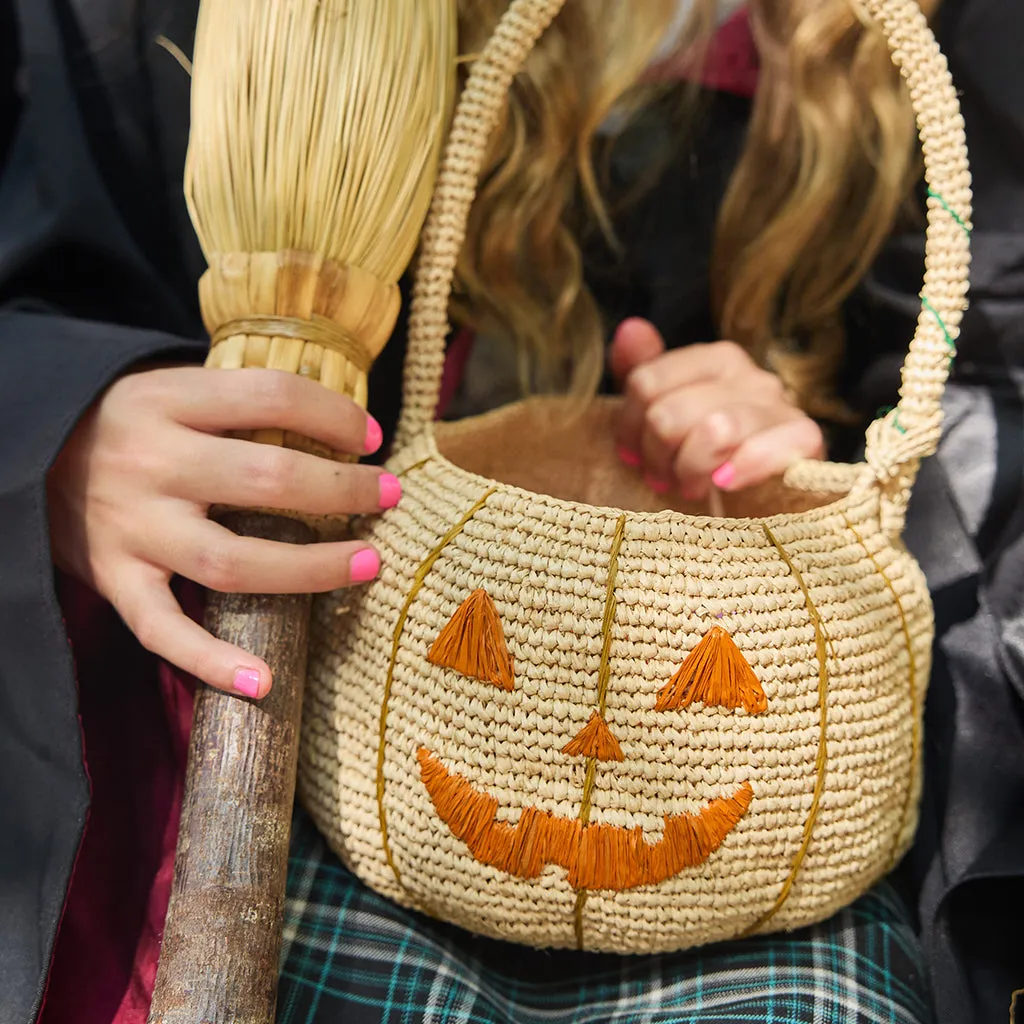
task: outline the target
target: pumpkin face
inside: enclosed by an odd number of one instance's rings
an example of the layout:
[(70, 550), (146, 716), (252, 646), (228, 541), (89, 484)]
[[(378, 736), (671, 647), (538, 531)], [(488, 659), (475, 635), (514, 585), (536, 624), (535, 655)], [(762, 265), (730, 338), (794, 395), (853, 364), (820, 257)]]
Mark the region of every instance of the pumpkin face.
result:
[(531, 944), (629, 952), (684, 948), (749, 932), (794, 927), (833, 913), (888, 869), (912, 836), (917, 779), (917, 720), (927, 667), (930, 610), (920, 576), (904, 551), (877, 541), (867, 550), (859, 523), (877, 514), (869, 504), (836, 504), (818, 517), (712, 523), (591, 508), (585, 516), (555, 499), (537, 498), (530, 518), (523, 518), (521, 493), (492, 487), (469, 475), (456, 486), (441, 486), (429, 458), (413, 449), (403, 504), (372, 525), (384, 566), (380, 579), (362, 591), (324, 599), (317, 606), (300, 775), (302, 798), (340, 856), (373, 888), (407, 905), (480, 933)]
[[(569, 884), (575, 891), (598, 890), (618, 891), (663, 882), (687, 868), (702, 864), (718, 847), (747, 810), (753, 793), (746, 781), (730, 797), (713, 800), (695, 813), (665, 816), (663, 836), (653, 844), (645, 841), (642, 829), (589, 822), (589, 810), (596, 773), (601, 762), (626, 760), (600, 709), (560, 751), (569, 757), (586, 759), (586, 776), (581, 811), (572, 819), (526, 807), (515, 826), (497, 819), (498, 800), (474, 789), (467, 780), (449, 770), (425, 747), (417, 752), (423, 781), (441, 820), (480, 862), (525, 879), (535, 878), (551, 863), (565, 868)], [(751, 711), (765, 711), (767, 702), (758, 680), (721, 626), (715, 626), (685, 661), (656, 700), (658, 711), (690, 706), (696, 699), (708, 706), (736, 707), (742, 703)], [(446, 625), (427, 656), (432, 663), (512, 692), (514, 675), (498, 613), (486, 590), (475, 590)]]

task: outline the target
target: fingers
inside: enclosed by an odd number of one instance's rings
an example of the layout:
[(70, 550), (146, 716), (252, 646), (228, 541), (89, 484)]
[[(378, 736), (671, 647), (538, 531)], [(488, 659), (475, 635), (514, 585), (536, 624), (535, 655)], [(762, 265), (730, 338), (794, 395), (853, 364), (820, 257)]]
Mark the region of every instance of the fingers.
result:
[(201, 516), (194, 514), (166, 518), (168, 527), (150, 555), (153, 562), (213, 590), (229, 593), (319, 593), (370, 581), (380, 571), (380, 559), (376, 551), (361, 542), (337, 542), (297, 545), (237, 535), (224, 527)]
[(646, 320), (635, 318), (623, 322), (617, 330), (609, 355), (609, 365), (621, 389), (626, 392), (627, 398), (618, 421), (616, 438), (621, 458), (630, 465), (637, 466), (641, 465), (640, 445), (645, 407), (642, 401), (629, 397), (628, 381), (636, 369), (648, 361), (655, 360), (664, 355), (664, 342), (657, 330)]
[(759, 369), (742, 348), (731, 342), (724, 341), (703, 345), (694, 345), (671, 351), (634, 369), (627, 378), (625, 388), (625, 403), (619, 423), (618, 441), (621, 448), (640, 454), (644, 427), (650, 414), (660, 401), (680, 391), (718, 382), (727, 384), (732, 391), (747, 390), (760, 390), (781, 395), (781, 385), (773, 375)]
[(627, 396), (633, 395), (648, 405), (669, 392), (705, 382), (724, 379), (733, 379), (743, 374), (762, 373), (766, 379), (774, 375), (760, 371), (745, 350), (734, 342), (720, 341), (707, 344), (696, 344), (673, 350), (655, 361), (649, 361), (632, 372), (627, 383)]
[(665, 350), (665, 344), (659, 332), (650, 322), (640, 318), (632, 318), (622, 322), (615, 334), (609, 354), (609, 364), (611, 371), (621, 386), (632, 371), (643, 364), (663, 354)]
[(368, 454), (377, 450), (382, 442), (382, 431), (376, 421), (350, 399), (314, 382), (291, 373), (263, 369), (215, 370), (204, 368), (179, 368), (139, 375), (134, 386), (150, 391), (150, 400), (162, 403), (168, 414), (182, 424), (206, 432), (218, 432), (275, 428), (294, 432), (321, 442), (335, 450), (357, 455)]
[(728, 457), (743, 440), (752, 435), (799, 415), (798, 411), (786, 405), (768, 403), (718, 384), (705, 384), (671, 394), (660, 400), (648, 410), (641, 440), (641, 451), (645, 466), (653, 476), (665, 479), (676, 477), (682, 482), (688, 475), (707, 476)]
[(654, 329), (641, 323), (623, 334), (624, 339), (614, 350), (618, 371), (630, 366), (626, 379), (626, 396), (617, 430), (621, 458), (632, 466), (642, 467), (651, 488), (662, 493), (677, 485), (681, 496), (694, 501), (705, 497), (713, 483), (724, 490), (736, 490), (752, 486), (784, 471), (794, 459), (823, 457), (824, 445), (819, 427), (790, 402), (778, 377), (759, 368), (740, 347), (728, 341), (696, 346), (655, 356), (644, 363), (631, 361)]
[(714, 473), (713, 480), (720, 489), (730, 491), (739, 490), (755, 485), (782, 473), (794, 462), (804, 458), (821, 458), (824, 454), (824, 439), (818, 424), (806, 417), (802, 416), (748, 437)]
[(241, 649), (212, 636), (182, 612), (170, 589), (167, 574), (155, 568), (141, 566), (128, 572), (128, 578), (119, 589), (114, 601), (119, 612), (143, 647), (210, 686), (235, 694), (256, 699), (264, 697), (272, 686), (271, 672), (266, 663)]
[(337, 462), (294, 450), (240, 440), (192, 433), (186, 437), (192, 456), (168, 460), (178, 477), (168, 486), (171, 493), (201, 505), (222, 504), (252, 508), (296, 509), (317, 515), (366, 514), (392, 508), (399, 503), (402, 492), (401, 484), (395, 476), (371, 466)]

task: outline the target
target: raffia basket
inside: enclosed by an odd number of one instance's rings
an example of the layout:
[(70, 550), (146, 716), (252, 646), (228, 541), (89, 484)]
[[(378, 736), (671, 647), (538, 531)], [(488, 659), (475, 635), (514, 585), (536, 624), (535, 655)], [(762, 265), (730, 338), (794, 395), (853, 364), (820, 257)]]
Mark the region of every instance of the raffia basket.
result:
[(778, 484), (727, 499), (725, 517), (663, 504), (614, 458), (609, 423), (615, 405), (598, 400), (581, 416), (567, 416), (561, 402), (530, 400), (457, 425), (434, 425), (452, 279), (483, 154), (513, 77), (562, 0), (514, 0), (461, 96), (423, 245), (412, 314), (403, 417), (391, 469), (405, 481), (403, 503), (363, 528), (384, 559), (381, 578), (363, 591), (330, 595), (316, 605), (300, 767), (301, 797), (337, 853), (367, 884), (399, 902), (489, 936), (537, 945), (635, 953), (674, 949), (814, 922), (853, 900), (895, 864), (915, 833), (920, 778), (921, 716), (934, 623), (925, 579), (899, 539), (918, 461), (934, 451), (940, 432), (940, 402), (967, 293), (970, 194), (963, 126), (946, 63), (912, 0), (863, 0), (886, 33), (917, 108), (930, 192), (923, 308), (905, 366), (900, 406), (869, 428), (865, 464), (799, 463)]

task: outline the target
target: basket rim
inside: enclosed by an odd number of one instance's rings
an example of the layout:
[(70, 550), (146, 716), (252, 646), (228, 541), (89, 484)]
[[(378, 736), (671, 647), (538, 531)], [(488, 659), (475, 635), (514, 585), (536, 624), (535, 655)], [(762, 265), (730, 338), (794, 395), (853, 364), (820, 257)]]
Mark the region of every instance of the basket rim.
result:
[[(867, 462), (837, 463), (825, 460), (802, 459), (794, 463), (781, 479), (786, 487), (811, 494), (813, 489), (791, 479), (800, 471), (823, 469), (847, 478), (845, 491), (835, 500), (808, 510), (756, 517), (722, 517), (690, 514), (671, 509), (648, 512), (573, 501), (490, 478), (462, 467), (444, 455), (438, 447), (434, 424), (430, 424), (389, 459), (389, 464), (406, 462), (404, 469), (399, 465), (394, 467), (404, 474), (432, 463), (465, 481), (474, 483), (481, 492), (490, 490), (512, 495), (529, 503), (541, 503), (572, 513), (611, 519), (625, 516), (628, 522), (657, 525), (676, 524), (703, 530), (713, 529), (729, 531), (749, 530), (760, 526), (783, 527), (806, 521), (824, 520), (848, 511), (867, 493), (874, 492), (877, 505), (878, 501), (877, 479)], [(423, 446), (427, 448), (427, 459), (423, 458)], [(468, 423), (476, 416), (457, 422)]]

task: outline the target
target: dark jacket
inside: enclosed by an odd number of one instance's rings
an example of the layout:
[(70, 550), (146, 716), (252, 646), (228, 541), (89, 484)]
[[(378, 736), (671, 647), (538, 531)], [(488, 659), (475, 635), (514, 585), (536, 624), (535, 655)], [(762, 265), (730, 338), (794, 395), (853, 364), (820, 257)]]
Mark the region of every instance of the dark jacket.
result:
[[(189, 52), (197, 0), (0, 0), (0, 470), (0, 1024), (27, 1024), (37, 1014), (90, 795), (83, 759), (73, 662), (56, 597), (47, 536), (45, 474), (76, 421), (110, 382), (135, 364), (157, 357), (199, 361), (204, 349), (194, 287), (203, 265), (181, 198), (181, 175), (188, 130), (188, 78), (155, 38), (163, 34)], [(1024, 704), (1024, 401), (1024, 8), (1018, 0), (946, 0), (938, 28), (963, 97), (976, 189), (972, 308), (965, 322), (943, 450), (925, 465), (906, 536), (930, 576), (939, 624), (936, 665), (927, 711), (927, 788), (920, 840), (903, 869), (919, 908), (941, 1019), (949, 1024), (1005, 1019), (1011, 990), (1024, 985)], [(676, 175), (668, 175), (625, 225), (626, 262), (592, 270), (612, 315), (649, 315), (673, 343), (714, 336), (706, 299), (711, 216), (742, 136), (747, 110), (742, 101), (710, 98), (721, 110)], [(922, 269), (922, 238), (895, 236), (850, 307), (851, 345), (844, 391), (866, 411), (890, 398), (902, 349), (911, 335)], [(399, 336), (376, 369), (371, 389), (379, 418), (391, 423), (402, 344)]]

